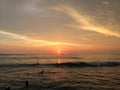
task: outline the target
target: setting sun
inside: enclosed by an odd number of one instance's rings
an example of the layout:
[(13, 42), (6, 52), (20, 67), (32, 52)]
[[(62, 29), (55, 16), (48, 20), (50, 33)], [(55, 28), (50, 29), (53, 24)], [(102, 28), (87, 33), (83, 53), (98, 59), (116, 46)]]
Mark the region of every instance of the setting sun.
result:
[(60, 53), (62, 51), (58, 50), (57, 52)]

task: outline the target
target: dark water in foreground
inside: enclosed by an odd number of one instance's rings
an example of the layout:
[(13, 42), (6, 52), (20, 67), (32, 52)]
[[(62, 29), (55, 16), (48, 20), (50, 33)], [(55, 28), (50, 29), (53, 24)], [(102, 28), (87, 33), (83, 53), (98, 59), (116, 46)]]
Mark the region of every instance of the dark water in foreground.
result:
[[(47, 55), (49, 56), (43, 55), (0, 55), (0, 90), (5, 90), (4, 88), (7, 86), (11, 87), (11, 90), (120, 90), (120, 66), (119, 64), (120, 60), (120, 56), (118, 55), (98, 55), (78, 56), (80, 55), (74, 56), (75, 55), (69, 56), (53, 56)], [(25, 86), (25, 80), (28, 80), (29, 82), (29, 87), (27, 88), (23, 87)], [(41, 72), (43, 69), (45, 73), (41, 74)], [(39, 66), (38, 64), (39, 62)]]

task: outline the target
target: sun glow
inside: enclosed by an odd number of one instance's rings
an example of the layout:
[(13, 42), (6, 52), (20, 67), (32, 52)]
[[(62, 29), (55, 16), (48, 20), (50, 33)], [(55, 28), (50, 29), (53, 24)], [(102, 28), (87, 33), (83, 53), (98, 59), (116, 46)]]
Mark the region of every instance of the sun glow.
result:
[(56, 52), (61, 53), (61, 51), (59, 50)]

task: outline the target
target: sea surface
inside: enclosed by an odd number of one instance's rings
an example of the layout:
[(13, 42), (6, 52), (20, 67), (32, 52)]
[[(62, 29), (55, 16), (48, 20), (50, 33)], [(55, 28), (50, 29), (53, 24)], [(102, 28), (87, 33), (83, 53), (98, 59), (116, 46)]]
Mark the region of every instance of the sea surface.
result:
[[(120, 90), (120, 56), (119, 54), (115, 54), (93, 55), (77, 55), (73, 54), (65, 55), (27, 55), (21, 54), (17, 55), (5, 54), (0, 54), (0, 90), (5, 90), (6, 87), (10, 87), (10, 90)], [(27, 82), (29, 83), (27, 87), (25, 85), (25, 81), (29, 81)]]

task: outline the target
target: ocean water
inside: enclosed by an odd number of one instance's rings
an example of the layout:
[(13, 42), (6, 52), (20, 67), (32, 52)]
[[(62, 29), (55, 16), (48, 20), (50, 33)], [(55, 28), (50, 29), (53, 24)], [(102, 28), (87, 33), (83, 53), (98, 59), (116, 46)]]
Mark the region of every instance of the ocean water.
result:
[[(5, 90), (6, 86), (11, 88), (11, 90), (120, 90), (120, 55), (111, 54), (109, 55), (72, 55), (74, 54), (68, 55), (6, 55), (2, 55), (1, 53), (0, 58), (0, 90)], [(26, 79), (29, 83), (29, 87), (25, 87), (25, 83)], [(41, 71), (45, 71), (42, 74)]]

